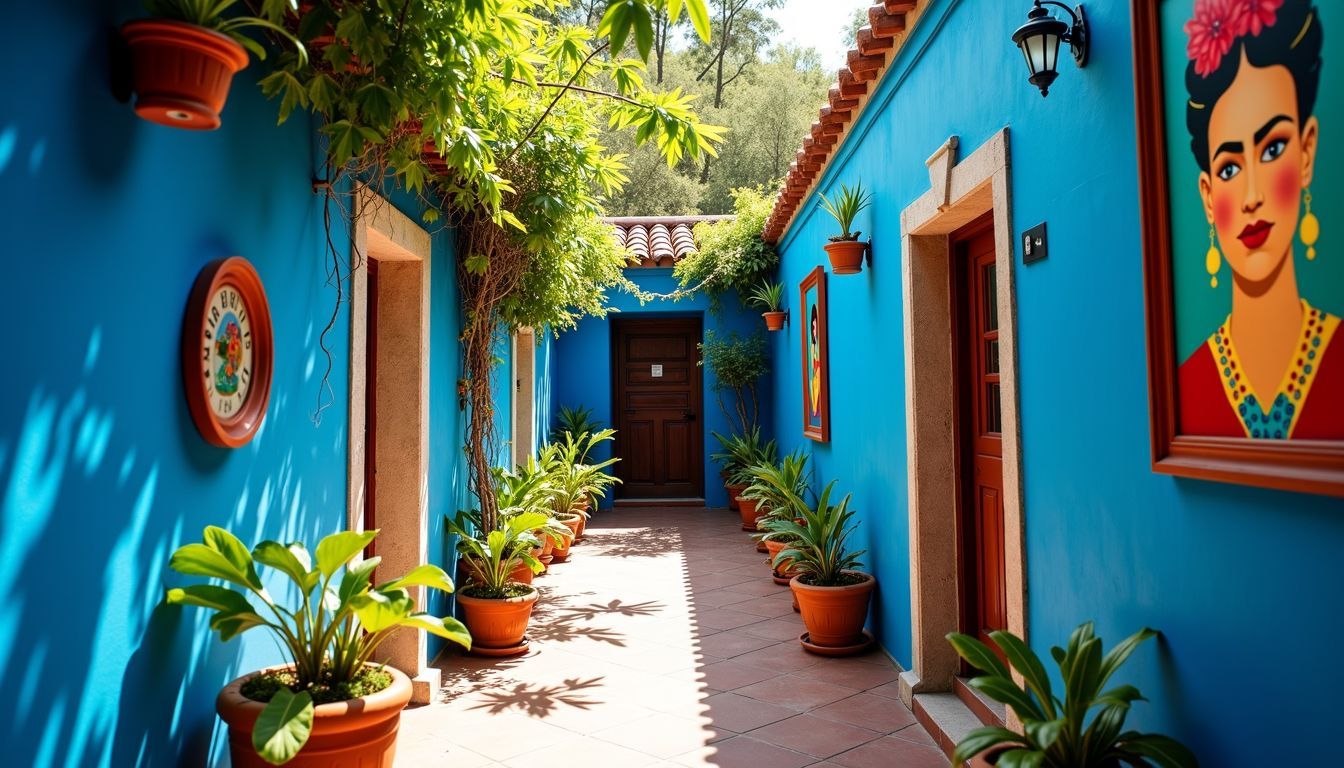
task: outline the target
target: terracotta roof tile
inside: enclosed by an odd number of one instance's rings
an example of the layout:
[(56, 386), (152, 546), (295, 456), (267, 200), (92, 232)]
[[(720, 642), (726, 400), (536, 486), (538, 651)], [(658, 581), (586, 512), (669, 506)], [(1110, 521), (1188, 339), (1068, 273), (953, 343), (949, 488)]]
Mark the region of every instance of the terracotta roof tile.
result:
[(857, 30), (855, 48), (847, 53), (847, 66), (839, 71), (836, 83), (829, 91), (827, 105), (821, 108), (818, 120), (814, 122), (784, 180), (762, 235), (767, 242), (776, 243), (788, 228), (808, 192), (824, 172), (829, 160), (842, 143), (845, 132), (857, 117), (864, 100), (871, 92), (870, 84), (878, 82), (905, 40), (905, 35), (928, 0), (882, 0), (868, 10), (869, 25)]
[(630, 266), (654, 267), (659, 266), (671, 266), (687, 255), (698, 251), (693, 232), (694, 225), (703, 221), (723, 221), (734, 217), (725, 215), (699, 215), (693, 216), (632, 217), (612, 217), (603, 220), (615, 227), (619, 239), (631, 253)]

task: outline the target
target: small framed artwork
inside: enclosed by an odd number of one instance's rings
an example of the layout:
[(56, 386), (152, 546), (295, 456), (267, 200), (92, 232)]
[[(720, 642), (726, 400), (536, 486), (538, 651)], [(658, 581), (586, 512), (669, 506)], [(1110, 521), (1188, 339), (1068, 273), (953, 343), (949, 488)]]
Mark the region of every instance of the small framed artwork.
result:
[(802, 362), (803, 367), (802, 378), (803, 432), (806, 437), (821, 442), (830, 442), (829, 385), (828, 377), (829, 361), (827, 334), (826, 272), (819, 266), (800, 283), (800, 305), (805, 322), (801, 326)]
[(1344, 497), (1344, 282), (1344, 242), (1328, 225), (1344, 202), (1344, 135), (1331, 132), (1344, 123), (1344, 80), (1344, 45), (1326, 33), (1332, 20), (1344, 32), (1344, 7), (1318, 0), (1133, 0), (1134, 36), (1153, 471), (1166, 474)]

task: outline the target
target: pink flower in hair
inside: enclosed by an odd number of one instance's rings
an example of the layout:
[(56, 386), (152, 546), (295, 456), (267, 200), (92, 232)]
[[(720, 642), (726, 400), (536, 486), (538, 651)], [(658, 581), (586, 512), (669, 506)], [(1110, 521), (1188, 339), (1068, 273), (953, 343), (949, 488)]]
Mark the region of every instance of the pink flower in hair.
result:
[(1240, 0), (1245, 7), (1244, 28), (1240, 35), (1249, 34), (1257, 37), (1265, 28), (1275, 25), (1278, 11), (1283, 4), (1284, 0)]
[(1194, 9), (1194, 17), (1185, 24), (1184, 31), (1188, 36), (1187, 55), (1193, 61), (1196, 73), (1205, 78), (1217, 70), (1222, 59), (1231, 48), (1234, 41), (1245, 33), (1248, 27), (1247, 14), (1251, 6), (1277, 2), (1281, 4), (1281, 0), (1198, 0)]

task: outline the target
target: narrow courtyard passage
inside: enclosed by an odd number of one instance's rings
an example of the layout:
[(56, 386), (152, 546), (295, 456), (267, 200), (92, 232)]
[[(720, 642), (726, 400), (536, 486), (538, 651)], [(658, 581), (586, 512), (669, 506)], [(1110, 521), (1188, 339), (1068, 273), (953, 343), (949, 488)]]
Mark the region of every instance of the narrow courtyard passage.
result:
[(921, 768), (949, 763), (898, 697), (896, 669), (882, 652), (831, 660), (803, 652), (797, 639), (804, 626), (791, 607), (790, 589), (771, 582), (764, 555), (757, 552), (735, 513), (724, 510), (645, 508), (599, 512), (567, 563), (559, 563), (536, 582), (542, 594), (529, 629), (530, 653), (507, 661), (455, 655), (440, 658), (444, 686), (433, 704), (404, 711), (397, 764), (409, 766), (612, 766), (621, 768), (652, 765), (794, 768), (806, 766)]

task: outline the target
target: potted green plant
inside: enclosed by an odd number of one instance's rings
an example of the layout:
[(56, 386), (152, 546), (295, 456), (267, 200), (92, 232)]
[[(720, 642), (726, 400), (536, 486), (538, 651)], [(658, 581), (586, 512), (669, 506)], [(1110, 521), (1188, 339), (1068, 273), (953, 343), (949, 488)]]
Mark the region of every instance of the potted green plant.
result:
[(754, 535), (769, 555), (767, 560), (776, 584), (788, 584), (797, 571), (790, 561), (775, 565), (778, 554), (798, 541), (797, 536), (781, 528), (780, 521), (798, 521), (798, 510), (806, 507), (810, 489), (808, 464), (809, 456), (800, 449), (786, 456), (778, 463), (760, 463), (750, 471), (754, 482), (743, 492), (743, 498), (756, 500), (758, 510), (763, 513), (756, 526), (762, 532)]
[(742, 494), (752, 482), (750, 468), (763, 462), (773, 462), (777, 455), (776, 441), (763, 439), (759, 427), (753, 426), (740, 435), (725, 436), (716, 432), (712, 434), (720, 444), (721, 450), (711, 455), (711, 459), (720, 464), (731, 509), (740, 511), (739, 500)]
[[(225, 642), (256, 627), (271, 632), (287, 657), (285, 664), (250, 673), (231, 682), (217, 696), (217, 711), (228, 726), (231, 759), (234, 766), (363, 764), (391, 765), (400, 715), (411, 696), (411, 682), (401, 671), (373, 662), (376, 649), (396, 628), (424, 629), (469, 649), (472, 637), (458, 620), (417, 611), (409, 587), (426, 587), (452, 593), (454, 586), (445, 571), (431, 564), (420, 565), (404, 576), (374, 585), (371, 580), (380, 557), (354, 562), (379, 532), (340, 532), (321, 539), (312, 555), (302, 543), (260, 542), (251, 551), (223, 527), (208, 526), (200, 543), (185, 544), (173, 553), (168, 566), (181, 574), (222, 580), (225, 584), (199, 584), (167, 589), (167, 604), (198, 606), (215, 612), (209, 625)], [(296, 604), (287, 605), (275, 599), (259, 577), (257, 565), (268, 567), (293, 581)]]
[(782, 311), (783, 283), (771, 283), (763, 281), (755, 287), (748, 299), (750, 303), (764, 310), (762, 314), (768, 331), (778, 331), (783, 328), (787, 313)]
[(830, 242), (824, 247), (828, 254), (834, 273), (838, 275), (853, 274), (861, 272), (868, 244), (859, 240), (860, 232), (851, 230), (857, 215), (871, 204), (872, 194), (864, 190), (860, 182), (853, 187), (842, 184), (840, 192), (834, 201), (821, 194), (822, 207), (841, 225), (841, 234), (829, 238)]
[(968, 683), (990, 697), (1011, 707), (1024, 725), (1022, 734), (1000, 727), (983, 727), (970, 731), (955, 747), (952, 763), (960, 765), (982, 752), (990, 765), (1054, 768), (1113, 768), (1154, 765), (1164, 768), (1196, 768), (1197, 759), (1185, 746), (1167, 736), (1123, 730), (1132, 702), (1146, 700), (1133, 685), (1106, 686), (1109, 680), (1140, 644), (1157, 634), (1146, 627), (1122, 641), (1103, 656), (1102, 640), (1095, 636), (1092, 622), (1085, 622), (1072, 632), (1066, 649), (1052, 647), (1051, 654), (1059, 668), (1065, 692), (1062, 702), (1054, 693), (1044, 664), (1021, 638), (1003, 630), (988, 635), (1025, 682), (1025, 687), (1016, 683), (1008, 667), (993, 650), (979, 640), (957, 632), (946, 635), (958, 655), (983, 673)]
[(822, 491), (814, 509), (804, 505), (794, 507), (800, 523), (794, 519), (778, 520), (772, 524), (772, 530), (793, 535), (794, 541), (775, 557), (773, 564), (776, 568), (791, 564), (799, 572), (790, 583), (807, 631), (799, 639), (806, 650), (823, 655), (850, 655), (865, 650), (872, 642), (864, 631), (871, 595), (877, 583), (873, 576), (859, 571), (861, 551), (851, 551), (846, 543), (857, 527), (853, 520), (855, 512), (849, 508), (851, 497), (847, 494), (838, 504), (832, 505), (830, 500), (836, 482), (832, 481)]
[[(702, 356), (698, 363), (713, 374), (710, 383), (721, 410), (736, 432), (746, 434), (759, 425), (759, 401), (757, 393), (757, 381), (770, 372), (764, 333), (753, 333), (743, 337), (732, 331), (726, 337), (708, 330), (704, 342), (697, 346)], [(731, 413), (725, 395), (731, 400)]]
[(605, 470), (618, 462), (618, 457), (591, 464), (587, 460), (597, 445), (612, 440), (616, 430), (606, 429), (590, 433), (564, 432), (560, 439), (551, 443), (543, 450), (551, 452), (552, 482), (553, 489), (552, 498), (556, 514), (579, 517), (574, 526), (575, 538), (582, 535), (596, 500), (605, 497), (606, 491), (621, 481)]
[[(550, 434), (550, 443), (560, 442), (566, 433), (575, 435), (594, 434), (603, 428), (595, 419), (591, 408), (580, 406), (573, 407), (567, 406), (561, 406), (556, 413), (555, 422)], [(586, 452), (580, 459), (586, 461), (587, 457)]]
[(219, 114), (226, 102), (233, 75), (248, 65), (248, 51), (265, 60), (266, 49), (243, 31), (261, 29), (281, 37), (294, 46), (297, 56), (306, 61), (306, 49), (292, 33), (279, 23), (286, 11), (297, 7), (284, 0), (270, 0), (262, 4), (266, 17), (229, 13), (239, 0), (146, 0), (146, 7), (154, 18), (134, 20), (122, 26), (122, 34), (131, 51), (133, 86), (137, 95), (135, 112), (145, 120), (172, 127), (202, 130), (217, 129), (221, 123)]
[(539, 511), (500, 515), (498, 529), (483, 531), (477, 515), (460, 511), (455, 518), (445, 516), (450, 531), (459, 537), (457, 549), (471, 582), (457, 593), (457, 603), (473, 638), (472, 653), (489, 656), (511, 656), (527, 652), (526, 630), (539, 593), (533, 586), (515, 581), (512, 574), (521, 563), (536, 573), (543, 569), (543, 564), (531, 554), (540, 541), (533, 531), (548, 525), (547, 516)]

